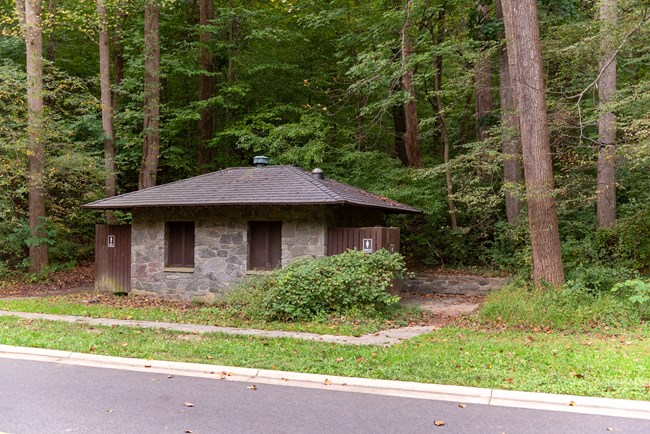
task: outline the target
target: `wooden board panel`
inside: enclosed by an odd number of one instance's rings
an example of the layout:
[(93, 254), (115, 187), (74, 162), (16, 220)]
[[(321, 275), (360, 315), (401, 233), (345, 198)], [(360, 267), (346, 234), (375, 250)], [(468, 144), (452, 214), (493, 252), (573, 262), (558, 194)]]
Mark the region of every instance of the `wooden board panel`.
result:
[(96, 225), (95, 250), (95, 288), (98, 290), (112, 292), (126, 292), (130, 291), (131, 269), (131, 225)]

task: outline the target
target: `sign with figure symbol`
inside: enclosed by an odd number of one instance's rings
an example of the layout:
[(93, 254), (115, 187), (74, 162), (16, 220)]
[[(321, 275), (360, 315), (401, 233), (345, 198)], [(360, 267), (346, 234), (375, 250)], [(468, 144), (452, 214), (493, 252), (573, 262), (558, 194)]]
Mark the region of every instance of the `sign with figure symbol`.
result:
[(373, 251), (373, 240), (370, 238), (366, 238), (364, 239), (363, 240), (363, 250), (362, 248), (363, 253), (372, 253)]
[(115, 235), (108, 235), (107, 246), (107, 247), (112, 248), (116, 247), (115, 246)]

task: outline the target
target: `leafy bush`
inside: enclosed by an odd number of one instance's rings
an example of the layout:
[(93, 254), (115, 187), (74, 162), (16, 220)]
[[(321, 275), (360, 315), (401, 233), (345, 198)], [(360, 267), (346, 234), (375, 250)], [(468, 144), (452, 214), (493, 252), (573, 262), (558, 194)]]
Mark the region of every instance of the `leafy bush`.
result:
[(344, 313), (351, 310), (362, 311), (370, 316), (386, 314), (398, 304), (399, 298), (391, 295), (387, 291), (393, 279), (405, 272), (404, 260), (400, 255), (381, 250), (372, 254), (365, 254), (356, 250), (349, 250), (343, 254), (315, 259), (306, 259), (293, 262), (283, 269), (275, 271), (266, 283), (268, 289), (264, 301), (269, 319), (290, 321), (315, 319), (335, 313)]
[(624, 268), (613, 268), (600, 265), (580, 266), (568, 272), (565, 287), (566, 290), (576, 292), (584, 292), (590, 294), (596, 294), (610, 291), (614, 285), (627, 279), (638, 276), (638, 272)]
[(639, 307), (641, 314), (644, 319), (650, 319), (650, 281), (637, 278), (618, 283), (612, 288), (612, 292), (621, 294), (626, 297), (633, 304)]

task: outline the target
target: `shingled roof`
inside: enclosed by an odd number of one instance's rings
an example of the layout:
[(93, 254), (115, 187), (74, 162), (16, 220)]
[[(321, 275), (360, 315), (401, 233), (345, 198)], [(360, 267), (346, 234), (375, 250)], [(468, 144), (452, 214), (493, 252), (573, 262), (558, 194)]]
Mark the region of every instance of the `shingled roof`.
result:
[(124, 209), (158, 207), (217, 206), (228, 205), (315, 205), (348, 204), (382, 209), (391, 213), (418, 213), (422, 211), (390, 199), (328, 178), (318, 179), (308, 172), (294, 166), (279, 165), (277, 166), (231, 168), (96, 201), (82, 207), (94, 209)]

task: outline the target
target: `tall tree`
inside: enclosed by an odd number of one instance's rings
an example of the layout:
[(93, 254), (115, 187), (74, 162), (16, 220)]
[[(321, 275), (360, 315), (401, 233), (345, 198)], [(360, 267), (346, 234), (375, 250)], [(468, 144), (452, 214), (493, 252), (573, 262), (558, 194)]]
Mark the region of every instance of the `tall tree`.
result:
[(44, 150), (43, 71), (42, 61), (43, 53), (41, 5), (40, 0), (25, 0), (25, 28), (27, 84), (28, 118), (27, 131), (29, 155), (28, 159), (29, 163), (29, 194), (28, 202), (30, 231), (33, 239), (29, 246), (30, 272), (39, 273), (48, 265), (48, 249), (45, 240), (46, 236), (44, 227), (45, 211), (45, 191), (43, 181)]
[[(516, 64), (513, 49), (508, 49), (504, 42), (499, 46), (499, 90), (501, 114), (502, 144), (502, 152), (504, 156), (504, 168), (503, 166), (506, 215), (509, 223), (513, 225), (521, 213), (521, 202), (517, 193), (518, 187), (523, 182), (523, 176), (521, 164), (521, 144), (519, 130), (519, 122), (516, 104), (516, 81), (511, 80), (510, 66)], [(496, 0), (495, 5), (497, 20), (503, 20), (503, 14), (501, 0)], [(502, 31), (498, 33), (498, 39), (502, 41), (506, 38)]]
[[(102, 125), (104, 137), (104, 162), (106, 171), (105, 186), (105, 197), (113, 197), (116, 193), (116, 174), (115, 153), (113, 119), (113, 107), (111, 98), (110, 77), (110, 60), (108, 26), (106, 7), (106, 0), (97, 0), (96, 4), (99, 21), (99, 52)], [(109, 224), (115, 224), (116, 222), (111, 211), (107, 211), (106, 217)]]
[(615, 32), (617, 21), (617, 0), (600, 0), (600, 16), (601, 26), (600, 35), (601, 43), (600, 76), (598, 82), (599, 105), (601, 109), (598, 125), (599, 138), (598, 143), (599, 148), (597, 178), (597, 222), (599, 228), (614, 226), (616, 218), (616, 150), (615, 146), (616, 138), (616, 116), (609, 106), (614, 100), (617, 84), (616, 41)]
[(144, 130), (143, 153), (139, 179), (139, 190), (156, 185), (159, 155), (160, 155), (160, 34), (159, 26), (161, 7), (160, 0), (145, 0), (144, 19), (144, 102)]
[[(213, 55), (210, 51), (209, 46), (211, 39), (211, 32), (205, 29), (205, 26), (209, 25), (213, 19), (213, 0), (199, 0), (199, 22), (201, 29), (199, 37), (200, 47), (199, 55), (200, 59), (200, 69), (205, 72), (199, 75), (199, 100), (204, 101), (209, 100), (213, 95), (213, 89), (214, 85), (213, 81), (214, 63)], [(213, 135), (214, 113), (212, 106), (208, 105), (202, 109), (200, 114), (201, 118), (198, 123), (198, 168), (200, 173), (206, 173), (213, 158), (212, 151), (208, 144)]]
[[(493, 60), (490, 52), (479, 52), (474, 66), (475, 74), (475, 111), (476, 134), (478, 142), (486, 139), (486, 132), (489, 128), (488, 121), (488, 117), (493, 110), (492, 87), (492, 66)], [(487, 4), (479, 2), (478, 7), (478, 22), (479, 26), (483, 26), (489, 19), (490, 10)]]
[(406, 128), (404, 134), (404, 144), (408, 161), (410, 167), (423, 167), (423, 164), (419, 140), (419, 126), (415, 88), (413, 81), (414, 72), (412, 66), (408, 65), (413, 49), (413, 44), (412, 37), (410, 33), (412, 0), (407, 0), (405, 3), (406, 16), (401, 33), (402, 84), (402, 89), (409, 99), (405, 104), (405, 108), (404, 112)]
[(514, 49), (516, 68), (511, 71), (512, 79), (517, 82), (518, 104), (524, 166), (524, 171), (533, 263), (533, 280), (538, 287), (546, 282), (554, 286), (562, 285), (564, 281), (554, 189), (552, 158), (549, 140), (546, 101), (536, 0), (503, 0), (502, 6), (505, 19), (505, 30), (509, 44), (508, 49)]

